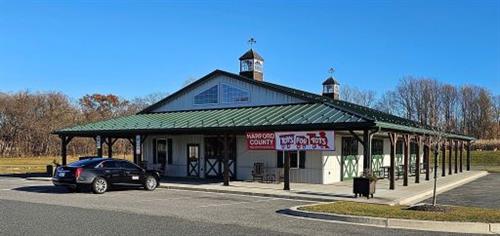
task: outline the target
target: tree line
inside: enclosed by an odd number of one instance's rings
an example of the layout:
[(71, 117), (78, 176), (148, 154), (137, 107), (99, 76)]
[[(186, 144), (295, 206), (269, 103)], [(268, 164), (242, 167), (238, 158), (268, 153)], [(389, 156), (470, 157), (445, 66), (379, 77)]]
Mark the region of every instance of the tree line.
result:
[(429, 125), (435, 127), (440, 127), (443, 131), (468, 135), (481, 139), (500, 139), (500, 95), (494, 95), (486, 88), (473, 85), (466, 85), (456, 86), (449, 84), (443, 83), (431, 78), (427, 78), (408, 76), (401, 79), (395, 88), (382, 94), (377, 98), (376, 92), (372, 90), (362, 90), (346, 86), (341, 89), (341, 99), (369, 107), (395, 115), (420, 122), (425, 125)]
[[(73, 99), (60, 92), (36, 92), (23, 91), (12, 93), (0, 93), (0, 157), (35, 156), (55, 156), (59, 154), (61, 142), (57, 136), (49, 134), (54, 130), (78, 124), (82, 124), (111, 118), (134, 114), (164, 97), (167, 94), (157, 93), (142, 97), (128, 100), (112, 94), (96, 94), (86, 95), (77, 99)], [(371, 90), (361, 90), (343, 85), (341, 91), (341, 99), (380, 110), (392, 114), (418, 121), (427, 125), (444, 127), (446, 131), (469, 135), (482, 139), (498, 139), (500, 130), (500, 96), (492, 94), (488, 89), (472, 85), (453, 86), (449, 84), (441, 83), (434, 79), (413, 77), (409, 76), (401, 79), (395, 88), (380, 95)], [(75, 155), (95, 154), (95, 141), (88, 138), (76, 138), (68, 145), (68, 153)], [(114, 152), (121, 153), (131, 153), (131, 145), (125, 140), (120, 140), (114, 146)]]
[[(54, 156), (59, 154), (61, 142), (58, 137), (49, 133), (61, 128), (122, 116), (134, 114), (167, 95), (159, 93), (149, 95), (145, 97), (128, 100), (112, 94), (98, 94), (86, 95), (76, 100), (71, 99), (65, 94), (58, 92), (35, 92), (23, 91), (14, 93), (0, 93), (0, 156), (5, 157), (30, 156)], [(88, 138), (74, 138), (68, 146), (68, 153), (76, 155), (95, 154), (95, 142)], [(114, 145), (114, 151), (121, 153), (128, 152), (131, 148), (127, 142), (120, 140)]]

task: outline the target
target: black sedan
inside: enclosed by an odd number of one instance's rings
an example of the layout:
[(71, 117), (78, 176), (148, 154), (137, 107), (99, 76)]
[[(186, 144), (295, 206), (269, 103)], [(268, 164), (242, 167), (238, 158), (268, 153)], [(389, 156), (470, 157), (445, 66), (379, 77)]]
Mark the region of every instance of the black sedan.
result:
[(159, 184), (159, 173), (154, 171), (148, 171), (128, 161), (124, 160), (108, 158), (90, 158), (77, 161), (64, 166), (58, 167), (52, 179), (53, 184), (57, 186), (66, 186), (72, 190), (79, 190), (89, 186), (94, 193), (101, 194), (107, 191), (109, 187), (114, 185), (141, 186), (150, 191), (154, 190)]

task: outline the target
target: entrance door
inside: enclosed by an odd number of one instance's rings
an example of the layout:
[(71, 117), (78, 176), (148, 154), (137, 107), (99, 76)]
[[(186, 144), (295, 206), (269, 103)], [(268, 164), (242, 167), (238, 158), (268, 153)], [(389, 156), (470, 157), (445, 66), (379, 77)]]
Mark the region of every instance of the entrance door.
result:
[(199, 177), (199, 172), (200, 168), (199, 161), (199, 154), (200, 156), (199, 149), (199, 145), (197, 144), (188, 144), (187, 147), (187, 174), (188, 176), (192, 176)]
[(165, 171), (165, 167), (167, 162), (167, 141), (164, 139), (158, 139), (157, 142), (156, 146), (157, 154), (156, 152), (157, 158), (157, 162), (160, 164), (159, 167), (157, 167), (162, 173)]
[[(206, 137), (205, 140), (205, 174), (206, 178), (223, 178), (223, 171), (224, 149), (223, 138), (215, 137)], [(228, 138), (229, 156), (229, 162), (228, 160), (229, 168), (229, 174), (230, 178), (234, 179), (236, 175), (236, 140), (233, 136), (232, 138)]]
[(342, 161), (341, 172), (341, 180), (348, 180), (354, 177), (358, 176), (358, 143), (356, 139), (352, 137), (342, 137), (342, 150), (341, 157)]

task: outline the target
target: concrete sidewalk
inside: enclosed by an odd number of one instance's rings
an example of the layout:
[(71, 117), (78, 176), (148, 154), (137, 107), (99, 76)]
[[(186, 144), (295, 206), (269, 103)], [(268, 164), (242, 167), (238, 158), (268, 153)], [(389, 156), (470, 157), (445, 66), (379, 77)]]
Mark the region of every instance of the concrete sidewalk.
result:
[[(230, 182), (230, 186), (224, 186), (219, 182), (210, 182), (205, 180), (191, 179), (168, 179), (162, 180), (160, 187), (171, 189), (191, 190), (200, 191), (229, 193), (260, 196), (286, 198), (313, 201), (335, 201), (339, 200), (385, 204), (394, 205), (403, 205), (414, 204), (432, 196), (433, 180), (425, 181), (422, 174), (420, 184), (414, 184), (414, 178), (409, 178), (409, 186), (402, 186), (402, 180), (396, 181), (396, 190), (389, 190), (389, 180), (379, 180), (377, 183), (377, 189), (374, 198), (368, 199), (364, 197), (354, 198), (352, 191), (352, 181), (346, 181), (338, 183), (325, 185), (317, 184), (311, 184), (291, 183), (291, 191), (286, 191), (282, 190), (284, 184), (265, 183), (238, 181), (234, 181)], [(472, 181), (488, 174), (486, 171), (469, 171), (444, 177), (438, 176), (437, 192), (440, 193), (451, 189)]]

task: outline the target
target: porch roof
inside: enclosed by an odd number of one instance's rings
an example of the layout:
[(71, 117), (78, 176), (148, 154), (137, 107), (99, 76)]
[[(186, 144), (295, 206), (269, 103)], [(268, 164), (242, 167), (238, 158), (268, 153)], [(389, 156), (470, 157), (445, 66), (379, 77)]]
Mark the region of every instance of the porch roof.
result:
[(192, 133), (218, 130), (228, 132), (238, 132), (254, 130), (286, 130), (317, 129), (342, 129), (367, 128), (375, 126), (373, 121), (328, 104), (320, 103), (295, 104), (217, 109), (180, 111), (157, 113), (144, 113), (75, 126), (55, 131), (54, 134), (64, 135), (91, 136), (98, 134), (119, 135), (127, 135), (161, 133)]

